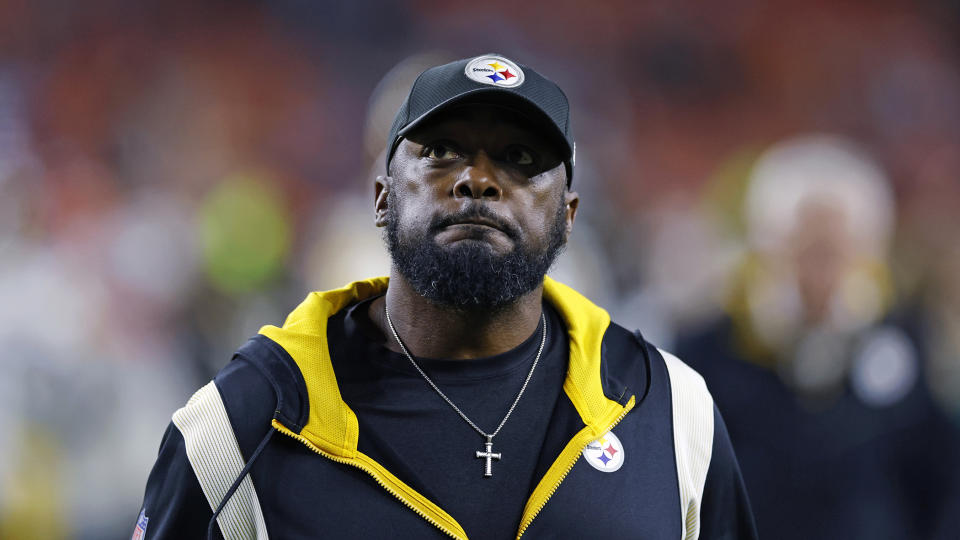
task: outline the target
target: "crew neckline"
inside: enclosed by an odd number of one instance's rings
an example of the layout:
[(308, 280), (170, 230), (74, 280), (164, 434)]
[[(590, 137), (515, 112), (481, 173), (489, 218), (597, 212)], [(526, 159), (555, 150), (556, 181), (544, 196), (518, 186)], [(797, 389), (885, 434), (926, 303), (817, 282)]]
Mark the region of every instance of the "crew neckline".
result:
[[(472, 381), (507, 377), (522, 369), (528, 369), (539, 347), (543, 328), (542, 322), (536, 328), (533, 333), (520, 344), (512, 349), (496, 355), (473, 359), (453, 359), (414, 357), (422, 369), (435, 381)], [(378, 297), (374, 297), (360, 302), (348, 308), (344, 321), (349, 332), (351, 326), (363, 336), (374, 354), (367, 355), (383, 367), (419, 378), (420, 374), (414, 368), (405, 354), (387, 348), (388, 338), (371, 320), (368, 313), (369, 303)], [(546, 318), (547, 336), (543, 356), (547, 356), (547, 350), (556, 336), (556, 331), (562, 331), (552, 310), (545, 301), (542, 309)], [(389, 336), (390, 342), (394, 338)]]

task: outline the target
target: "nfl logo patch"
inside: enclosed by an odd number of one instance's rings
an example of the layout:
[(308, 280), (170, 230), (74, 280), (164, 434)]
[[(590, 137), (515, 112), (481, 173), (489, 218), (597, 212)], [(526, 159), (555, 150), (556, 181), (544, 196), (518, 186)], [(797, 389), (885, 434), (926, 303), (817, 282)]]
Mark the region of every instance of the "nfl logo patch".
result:
[(135, 528), (132, 536), (130, 540), (144, 540), (148, 522), (148, 518), (145, 514), (145, 509), (143, 509), (140, 514)]
[(602, 437), (588, 445), (582, 452), (583, 456), (592, 467), (602, 472), (609, 473), (617, 471), (623, 465), (625, 453), (623, 445), (617, 436), (612, 431), (607, 433)]

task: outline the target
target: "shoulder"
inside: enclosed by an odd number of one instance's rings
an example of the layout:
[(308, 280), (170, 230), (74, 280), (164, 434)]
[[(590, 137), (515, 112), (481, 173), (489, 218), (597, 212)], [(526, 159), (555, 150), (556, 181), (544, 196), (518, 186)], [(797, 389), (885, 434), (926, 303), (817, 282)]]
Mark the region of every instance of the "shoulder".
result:
[(190, 429), (196, 436), (199, 432), (210, 433), (218, 429), (228, 429), (233, 432), (243, 454), (248, 455), (271, 426), (272, 419), (276, 418), (287, 425), (299, 427), (306, 423), (308, 408), (305, 383), (299, 369), (283, 348), (265, 336), (257, 334), (237, 350), (232, 359), (209, 383), (197, 391), (183, 407), (173, 414), (173, 423), (185, 437)]
[(713, 406), (713, 398), (702, 375), (697, 371), (675, 355), (647, 341), (638, 330), (631, 331), (611, 321), (603, 339), (603, 348), (605, 371), (607, 380), (615, 376), (635, 391), (639, 391), (638, 400), (645, 397), (652, 387), (669, 387), (671, 396), (675, 402), (679, 400), (684, 403), (698, 403)]
[[(208, 526), (215, 509), (219, 514), (218, 521), (223, 529), (249, 526), (257, 532), (265, 529), (257, 495), (250, 477), (244, 477), (245, 467), (252, 461), (273, 432), (271, 420), (276, 413), (279, 389), (274, 383), (279, 377), (267, 360), (271, 349), (263, 340), (255, 339), (244, 345), (234, 356), (231, 362), (192, 396), (184, 406), (173, 413), (170, 427), (161, 447), (160, 455), (149, 479), (143, 506), (143, 517), (152, 516), (153, 536), (174, 537), (196, 536)], [(231, 498), (242, 502), (224, 506), (221, 501)]]
[[(669, 396), (677, 456), (695, 462), (703, 460), (708, 464), (712, 449), (715, 421), (714, 411), (715, 407), (713, 398), (703, 377), (695, 370), (670, 352), (651, 346), (654, 352), (653, 356), (658, 357), (666, 373), (666, 382), (669, 387)], [(686, 451), (686, 455), (680, 456)]]

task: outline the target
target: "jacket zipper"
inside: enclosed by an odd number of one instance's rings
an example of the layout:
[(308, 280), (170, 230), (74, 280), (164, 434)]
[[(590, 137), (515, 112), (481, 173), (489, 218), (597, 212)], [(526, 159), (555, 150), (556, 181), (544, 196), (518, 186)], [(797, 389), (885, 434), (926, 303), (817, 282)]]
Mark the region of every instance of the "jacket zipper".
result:
[[(574, 457), (569, 463), (560, 477), (551, 489), (544, 500), (532, 515), (522, 523), (517, 535), (517, 540), (522, 536), (533, 521), (542, 510), (563, 481), (578, 461), (583, 451), (592, 441), (592, 439), (584, 443), (574, 455)], [(632, 407), (625, 409), (603, 432), (607, 432), (611, 430), (628, 414)]]
[(455, 532), (448, 529), (429, 516), (380, 479), (374, 470), (366, 466), (351, 459), (341, 458), (327, 453), (317, 447), (304, 437), (293, 432), (275, 420), (272, 425), (280, 432), (301, 442), (314, 452), (322, 456), (335, 462), (352, 466), (364, 471), (369, 475), (384, 489), (417, 514), (446, 534), (454, 538), (459, 539), (466, 540), (466, 538), (460, 536)]

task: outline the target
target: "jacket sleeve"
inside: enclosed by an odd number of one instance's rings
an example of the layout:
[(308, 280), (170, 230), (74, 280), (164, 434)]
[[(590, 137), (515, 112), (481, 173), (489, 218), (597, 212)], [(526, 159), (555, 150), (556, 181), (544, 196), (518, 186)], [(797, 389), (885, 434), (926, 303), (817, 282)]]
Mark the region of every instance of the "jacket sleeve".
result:
[[(190, 464), (187, 457), (184, 440), (178, 428), (171, 422), (164, 435), (157, 459), (147, 481), (141, 516), (134, 526), (139, 529), (144, 523), (143, 532), (137, 531), (144, 540), (151, 540), (193, 538), (206, 538), (207, 525), (213, 514)], [(220, 537), (219, 529), (215, 528), (215, 537)]]
[[(271, 428), (269, 422), (278, 402), (272, 387), (257, 368), (237, 355), (216, 375), (215, 379), (196, 392), (184, 407), (177, 411), (164, 436), (156, 462), (148, 479), (143, 506), (134, 526), (136, 540), (207, 538), (207, 529), (213, 513), (205, 492), (218, 501), (234, 481), (250, 455)], [(213, 526), (214, 538), (222, 538), (221, 526), (224, 522), (249, 517), (239, 509), (246, 507), (228, 505), (220, 518), (220, 526)], [(256, 499), (252, 480), (240, 484), (237, 493)], [(192, 454), (188, 454), (184, 434), (188, 434)], [(205, 482), (203, 488), (195, 471), (199, 471)], [(208, 458), (196, 461), (201, 455)]]
[(724, 422), (716, 406), (714, 406), (714, 437), (710, 464), (705, 482), (701, 511), (701, 524), (700, 539), (705, 540), (750, 540), (758, 537), (751, 507), (739, 466)]

